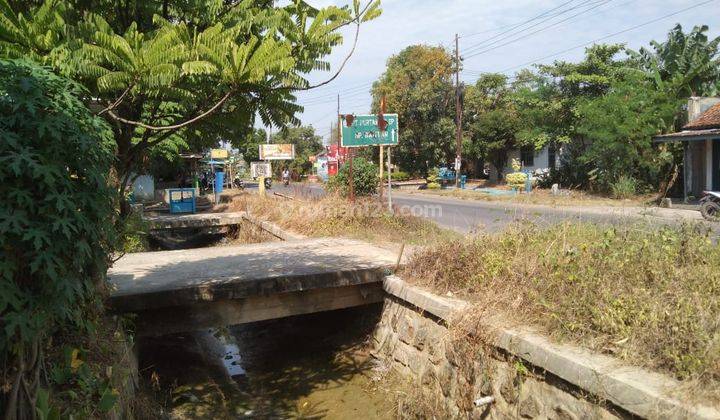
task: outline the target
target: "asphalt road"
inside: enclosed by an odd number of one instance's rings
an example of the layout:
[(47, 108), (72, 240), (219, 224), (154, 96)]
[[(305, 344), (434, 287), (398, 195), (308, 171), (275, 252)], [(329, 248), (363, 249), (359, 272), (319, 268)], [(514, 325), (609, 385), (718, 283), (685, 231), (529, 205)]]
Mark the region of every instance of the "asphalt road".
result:
[[(537, 224), (551, 224), (567, 220), (582, 220), (600, 223), (617, 223), (628, 219), (615, 215), (605, 215), (594, 213), (582, 213), (567, 211), (560, 208), (545, 208), (511, 205), (495, 202), (465, 200), (427, 195), (400, 193), (393, 190), (393, 205), (403, 211), (433, 220), (440, 225), (464, 233), (479, 231), (485, 231), (492, 232), (501, 230), (509, 224), (524, 220), (533, 222)], [(293, 196), (301, 196), (306, 198), (321, 197), (326, 193), (321, 185), (303, 184), (292, 183), (287, 187), (278, 182), (274, 182), (270, 192)], [(252, 183), (248, 188), (257, 188)]]

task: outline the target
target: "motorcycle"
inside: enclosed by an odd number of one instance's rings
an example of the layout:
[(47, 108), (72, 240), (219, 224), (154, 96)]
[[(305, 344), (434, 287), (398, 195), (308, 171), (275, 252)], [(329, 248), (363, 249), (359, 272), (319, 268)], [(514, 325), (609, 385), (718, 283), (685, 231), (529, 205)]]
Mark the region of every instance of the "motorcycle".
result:
[(704, 191), (701, 199), (700, 200), (700, 210), (701, 214), (706, 220), (713, 221), (720, 221), (720, 192), (710, 191)]
[(244, 184), (244, 180), (242, 179), (238, 176), (236, 176), (233, 180), (233, 186), (238, 189), (243, 190), (245, 186)]

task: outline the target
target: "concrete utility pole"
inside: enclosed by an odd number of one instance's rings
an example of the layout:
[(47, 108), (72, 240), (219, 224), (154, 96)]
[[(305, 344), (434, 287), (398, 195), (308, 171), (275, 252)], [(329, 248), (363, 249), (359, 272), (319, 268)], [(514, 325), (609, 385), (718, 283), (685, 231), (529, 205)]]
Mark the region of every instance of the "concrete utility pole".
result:
[(455, 48), (456, 70), (455, 74), (456, 84), (456, 90), (455, 94), (456, 98), (456, 160), (455, 165), (456, 177), (455, 182), (456, 188), (459, 187), (460, 173), (462, 154), (462, 114), (460, 94), (460, 89), (459, 72), (460, 66), (459, 43), (459, 37), (457, 33), (455, 35)]

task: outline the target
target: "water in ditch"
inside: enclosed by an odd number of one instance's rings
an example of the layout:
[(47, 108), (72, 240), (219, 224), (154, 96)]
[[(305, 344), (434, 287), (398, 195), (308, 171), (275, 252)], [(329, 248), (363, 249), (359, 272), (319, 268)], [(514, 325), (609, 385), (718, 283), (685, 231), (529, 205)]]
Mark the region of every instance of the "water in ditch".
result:
[(369, 354), (367, 340), (380, 315), (381, 305), (370, 306), (313, 314), (225, 328), (208, 332), (168, 336), (140, 342), (140, 361), (143, 378), (162, 408), (163, 417), (183, 419), (214, 418), (282, 419), (291, 418), (314, 419), (394, 419), (394, 406), (381, 378), (386, 370)]

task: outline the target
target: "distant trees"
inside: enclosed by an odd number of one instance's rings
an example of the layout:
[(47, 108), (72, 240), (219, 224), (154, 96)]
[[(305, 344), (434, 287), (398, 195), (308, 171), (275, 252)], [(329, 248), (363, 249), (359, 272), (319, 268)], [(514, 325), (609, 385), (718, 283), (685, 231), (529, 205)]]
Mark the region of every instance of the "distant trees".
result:
[(400, 133), (399, 144), (393, 152), (394, 162), (411, 172), (426, 175), (429, 168), (454, 160), (454, 90), (452, 78), (454, 66), (453, 59), (445, 48), (422, 45), (415, 45), (406, 48), (388, 60), (386, 70), (372, 88), (373, 110), (378, 111), (380, 98), (385, 96), (387, 112), (399, 113)]
[[(466, 87), (463, 94), (463, 155), (469, 159), (488, 162), (500, 170), (506, 166), (509, 151), (516, 148), (540, 149), (549, 145), (558, 151), (559, 167), (551, 172), (551, 181), (608, 192), (618, 180), (633, 182), (642, 189), (656, 188), (676, 169), (682, 155), (675, 145), (653, 146), (652, 135), (681, 128), (683, 117), (680, 105), (691, 95), (720, 95), (720, 38), (708, 39), (708, 26), (697, 26), (687, 33), (677, 24), (662, 42), (652, 41), (649, 47), (632, 51), (619, 44), (599, 44), (586, 49), (584, 58), (577, 62), (559, 61), (522, 70), (512, 77), (501, 74), (484, 74), (473, 84)], [(373, 100), (376, 109), (380, 96), (386, 95), (388, 112), (400, 113), (401, 134), (397, 161), (404, 170), (424, 174), (434, 166), (454, 159), (454, 87), (451, 76), (454, 69), (453, 58), (443, 48), (418, 45), (409, 47), (390, 59), (386, 71), (373, 87)]]

